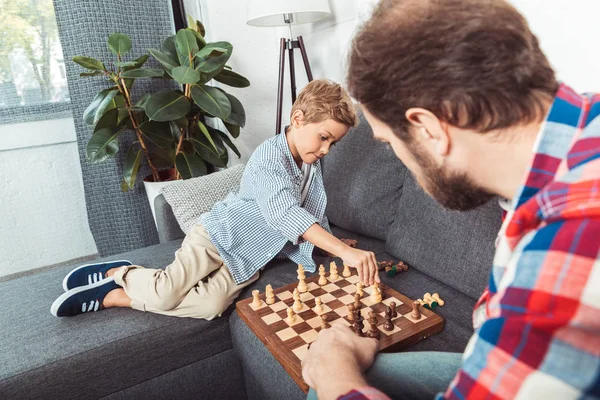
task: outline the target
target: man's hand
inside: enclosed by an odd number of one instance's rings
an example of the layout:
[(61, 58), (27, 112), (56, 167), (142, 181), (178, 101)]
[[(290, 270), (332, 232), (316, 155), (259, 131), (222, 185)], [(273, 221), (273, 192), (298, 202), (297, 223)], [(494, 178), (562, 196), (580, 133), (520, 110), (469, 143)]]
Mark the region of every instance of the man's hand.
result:
[(357, 269), (358, 275), (361, 282), (369, 286), (375, 282), (380, 282), (377, 263), (375, 256), (373, 252), (361, 250), (347, 246), (340, 255), (340, 256), (345, 263), (350, 266)]
[(308, 352), (302, 362), (302, 372), (305, 382), (317, 392), (319, 399), (334, 399), (354, 389), (367, 385), (362, 373), (371, 366), (378, 348), (379, 343), (376, 339), (358, 337), (347, 327), (340, 324), (333, 324), (331, 328), (322, 330), (316, 340), (312, 343)]

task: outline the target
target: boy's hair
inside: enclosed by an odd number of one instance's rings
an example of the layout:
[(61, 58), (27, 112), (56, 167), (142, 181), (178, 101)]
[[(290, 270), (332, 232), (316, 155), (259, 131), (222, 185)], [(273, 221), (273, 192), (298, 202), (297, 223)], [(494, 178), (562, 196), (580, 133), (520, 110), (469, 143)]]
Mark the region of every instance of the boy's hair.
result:
[(553, 98), (558, 88), (555, 74), (523, 16), (504, 0), (382, 0), (354, 39), (349, 60), (348, 84), (351, 95), (376, 117), (388, 125), (402, 139), (411, 142), (408, 128), (410, 124), (404, 115), (409, 108), (418, 107), (429, 110), (441, 120), (459, 128), (470, 129), (481, 133), (535, 121), (544, 117), (543, 100)]
[(312, 123), (321, 122), (327, 119), (332, 119), (349, 127), (353, 127), (357, 125), (358, 119), (354, 106), (346, 90), (339, 84), (326, 79), (320, 79), (309, 82), (300, 93), (293, 105), (290, 113), (290, 117), (297, 109), (303, 111), (305, 123)]

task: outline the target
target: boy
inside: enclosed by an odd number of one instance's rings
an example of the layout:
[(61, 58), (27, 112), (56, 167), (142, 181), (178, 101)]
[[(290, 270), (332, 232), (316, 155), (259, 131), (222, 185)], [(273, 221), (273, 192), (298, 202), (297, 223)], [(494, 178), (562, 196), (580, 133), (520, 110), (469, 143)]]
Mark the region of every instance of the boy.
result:
[(163, 270), (131, 265), (98, 264), (77, 268), (65, 277), (63, 285), (67, 292), (60, 296), (50, 308), (54, 316), (70, 316), (111, 307), (126, 307), (173, 316), (212, 319), (221, 315), (245, 287), (258, 279), (260, 269), (278, 254), (306, 267), (307, 271), (314, 273), (316, 266), (311, 256), (314, 246), (341, 258), (349, 265), (357, 268), (362, 281), (371, 285), (378, 275), (374, 253), (353, 248), (332, 235), (325, 215), (326, 197), (323, 183), (320, 161), (358, 120), (349, 96), (340, 85), (326, 80), (315, 80), (305, 87), (292, 107), (290, 126), (281, 134), (266, 141), (254, 151), (245, 169), (239, 189), (217, 204), (190, 230), (176, 254), (174, 262)]

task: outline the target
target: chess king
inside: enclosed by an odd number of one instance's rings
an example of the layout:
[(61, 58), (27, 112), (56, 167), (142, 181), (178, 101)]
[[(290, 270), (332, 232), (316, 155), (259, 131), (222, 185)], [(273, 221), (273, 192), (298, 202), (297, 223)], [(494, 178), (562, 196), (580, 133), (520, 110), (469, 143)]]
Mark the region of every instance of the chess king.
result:
[[(600, 398), (600, 296), (600, 94), (580, 94), (559, 80), (524, 17), (507, 0), (381, 0), (350, 45), (348, 86), (372, 128), (374, 139), (388, 144), (426, 192), (446, 208), (466, 212), (500, 196), (507, 213), (499, 235), (489, 284), (473, 311), (474, 332), (464, 354), (444, 352), (406, 352), (375, 357), (377, 347), (373, 339), (356, 337), (349, 328), (334, 327), (321, 333), (303, 359), (303, 377), (320, 398), (388, 399), (377, 387), (384, 388), (392, 398), (507, 399)], [(568, 54), (572, 65), (583, 68), (587, 54)], [(576, 39), (592, 48), (595, 36), (579, 34)], [(368, 382), (362, 372), (370, 367)], [(544, 44), (553, 37), (541, 37)]]

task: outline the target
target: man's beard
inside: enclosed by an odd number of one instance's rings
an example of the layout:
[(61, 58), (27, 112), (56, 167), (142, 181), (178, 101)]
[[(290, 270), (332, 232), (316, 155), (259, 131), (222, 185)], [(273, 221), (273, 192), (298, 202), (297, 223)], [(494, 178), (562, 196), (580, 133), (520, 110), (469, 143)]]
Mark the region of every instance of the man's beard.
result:
[(471, 210), (480, 206), (491, 200), (495, 195), (482, 187), (476, 184), (464, 173), (460, 173), (449, 171), (445, 168), (437, 166), (432, 158), (423, 150), (410, 144), (409, 149), (415, 159), (421, 168), (422, 176), (420, 180), (413, 172), (413, 175), (421, 187), (434, 199), (444, 207), (451, 210), (464, 211)]

